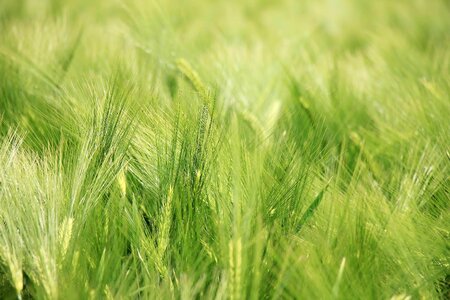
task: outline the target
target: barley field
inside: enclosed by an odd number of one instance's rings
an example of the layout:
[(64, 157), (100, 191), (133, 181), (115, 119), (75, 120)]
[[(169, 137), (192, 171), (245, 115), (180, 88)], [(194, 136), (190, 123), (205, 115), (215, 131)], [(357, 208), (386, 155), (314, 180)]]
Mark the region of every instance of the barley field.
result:
[(385, 299), (389, 300), (450, 299), (450, 2), (446, 0), (108, 0), (0, 0), (0, 299), (343, 299)]

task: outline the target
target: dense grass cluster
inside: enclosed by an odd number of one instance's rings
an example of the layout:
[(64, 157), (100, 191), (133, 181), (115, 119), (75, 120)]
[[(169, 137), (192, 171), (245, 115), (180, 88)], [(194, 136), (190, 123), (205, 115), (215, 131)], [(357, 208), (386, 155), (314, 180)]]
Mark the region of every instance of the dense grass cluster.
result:
[(449, 299), (450, 295), (450, 2), (443, 0), (258, 0), (180, 1), (116, 0), (1, 0), (0, 5), (0, 299), (396, 299)]

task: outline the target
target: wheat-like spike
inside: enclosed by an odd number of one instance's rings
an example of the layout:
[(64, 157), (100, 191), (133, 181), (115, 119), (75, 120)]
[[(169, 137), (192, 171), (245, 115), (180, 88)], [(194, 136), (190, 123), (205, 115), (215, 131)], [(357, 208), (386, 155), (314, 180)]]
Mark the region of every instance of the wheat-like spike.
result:
[(172, 217), (172, 207), (173, 191), (173, 187), (170, 185), (167, 196), (166, 201), (163, 205), (160, 224), (158, 239), (158, 244), (157, 253), (158, 259), (161, 264), (164, 257), (165, 252), (169, 243), (169, 237), (171, 225)]
[(234, 241), (230, 240), (228, 245), (229, 247), (229, 272), (228, 270), (230, 280), (229, 283), (229, 289), (230, 299), (234, 300), (235, 298), (235, 271), (234, 252), (234, 247), (233, 242)]
[(176, 61), (176, 63), (177, 67), (182, 74), (187, 78), (197, 92), (208, 107), (210, 106), (210, 99), (208, 90), (205, 85), (202, 81), (199, 75), (186, 59), (181, 58)]
[(242, 271), (241, 273), (242, 265), (242, 245), (241, 238), (238, 238), (230, 240), (229, 245), (229, 265), (230, 287), (230, 298), (235, 300), (240, 299), (241, 294), (241, 279)]
[(117, 176), (117, 180), (120, 190), (122, 197), (125, 197), (126, 195), (127, 188), (126, 171), (126, 166), (119, 171), (119, 172)]
[(16, 291), (17, 295), (20, 295), (23, 289), (24, 283), (22, 264), (17, 257), (13, 255), (12, 251), (11, 251), (5, 247), (0, 245), (0, 254), (6, 266), (8, 266), (11, 276), (15, 291)]
[(59, 230), (59, 241), (61, 249), (61, 254), (63, 258), (64, 258), (67, 252), (68, 248), (71, 238), (73, 225), (73, 221), (74, 221), (72, 217), (66, 217), (63, 221)]

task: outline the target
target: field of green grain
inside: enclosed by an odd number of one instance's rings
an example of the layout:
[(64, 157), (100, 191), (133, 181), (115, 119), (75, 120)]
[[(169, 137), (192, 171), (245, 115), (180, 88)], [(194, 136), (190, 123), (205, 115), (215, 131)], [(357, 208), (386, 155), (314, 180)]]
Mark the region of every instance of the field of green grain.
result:
[(0, 0), (0, 299), (321, 299), (385, 299), (389, 300), (450, 299), (450, 1), (444, 0), (95, 0)]

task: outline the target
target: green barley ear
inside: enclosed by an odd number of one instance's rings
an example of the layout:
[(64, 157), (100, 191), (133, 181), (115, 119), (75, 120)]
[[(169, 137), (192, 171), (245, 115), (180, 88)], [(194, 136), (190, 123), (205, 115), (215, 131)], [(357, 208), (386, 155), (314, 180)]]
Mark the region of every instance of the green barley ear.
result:
[(59, 236), (59, 241), (61, 249), (61, 254), (63, 258), (64, 258), (67, 252), (71, 238), (72, 234), (73, 224), (74, 219), (71, 217), (66, 217), (60, 226), (58, 234)]
[(119, 172), (117, 176), (117, 181), (122, 197), (126, 197), (127, 187), (127, 181), (126, 176), (127, 168), (126, 164)]
[(241, 282), (242, 270), (241, 272), (242, 266), (242, 241), (240, 237), (239, 238), (235, 238), (229, 241), (229, 283), (229, 287), (230, 299), (236, 300), (241, 298)]
[(314, 125), (314, 120), (313, 115), (311, 111), (310, 105), (307, 99), (304, 98), (306, 97), (300, 96), (298, 99), (300, 106), (302, 109), (306, 114), (308, 118), (312, 125), (313, 123)]
[(209, 92), (205, 85), (198, 74), (188, 61), (182, 58), (181, 58), (176, 61), (177, 69), (186, 77), (195, 90), (200, 96), (204, 102), (209, 108), (210, 105), (210, 97)]
[(341, 261), (340, 267), (338, 273), (337, 278), (332, 290), (333, 295), (336, 299), (339, 295), (340, 286), (341, 284), (343, 275), (346, 264), (346, 257), (343, 257), (343, 259)]
[(298, 223), (297, 228), (300, 232), (300, 230), (306, 223), (309, 219), (311, 219), (314, 214), (317, 210), (318, 206), (319, 206), (328, 187), (331, 181), (331, 179), (326, 185), (318, 194), (303, 214)]
[[(158, 236), (157, 242), (158, 240), (157, 251), (157, 258), (160, 264), (163, 265), (163, 260), (167, 249), (169, 245), (170, 233), (171, 228), (172, 224), (172, 205), (173, 195), (174, 191), (172, 186), (169, 186), (166, 200), (162, 207), (160, 218)], [(162, 274), (165, 275), (167, 274)]]
[(0, 262), (7, 266), (9, 270), (10, 279), (17, 295), (21, 296), (24, 285), (23, 268), (22, 261), (15, 256), (12, 251), (6, 247), (0, 246), (0, 256), (1, 258)]
[(372, 155), (366, 149), (364, 141), (357, 132), (352, 131), (351, 133), (350, 131), (349, 137), (350, 141), (361, 151), (363, 159), (370, 171), (376, 178), (380, 178), (380, 172), (378, 167), (375, 163), (375, 161)]

